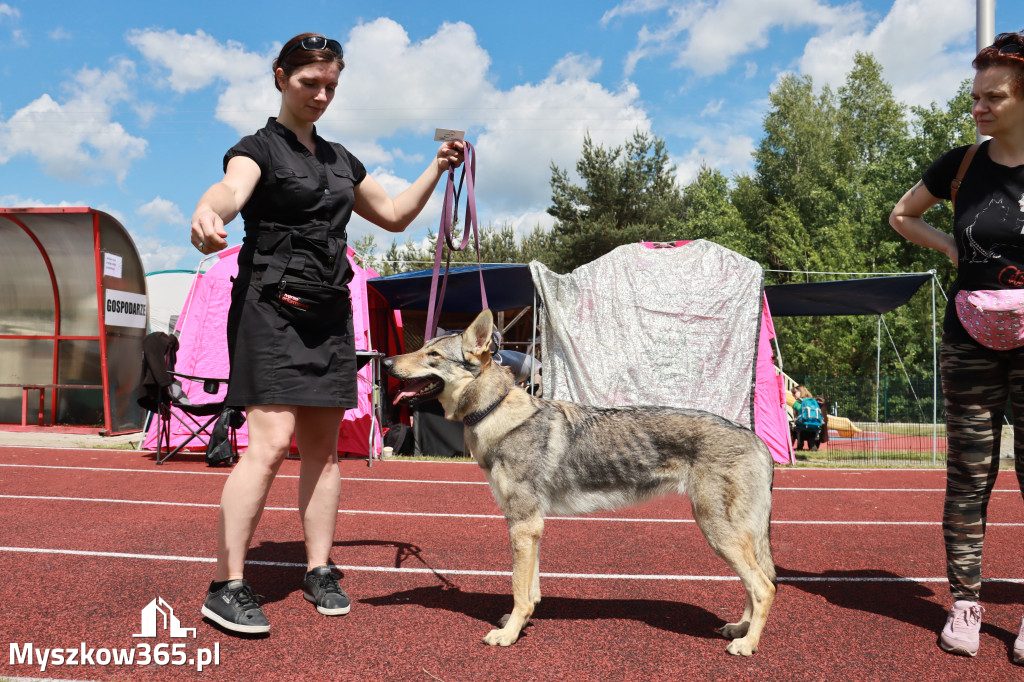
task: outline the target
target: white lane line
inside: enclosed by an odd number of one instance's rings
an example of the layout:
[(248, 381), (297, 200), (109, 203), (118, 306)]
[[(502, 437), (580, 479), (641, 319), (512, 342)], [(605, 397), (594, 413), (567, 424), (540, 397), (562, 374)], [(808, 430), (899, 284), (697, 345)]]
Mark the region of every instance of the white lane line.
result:
[[(177, 475), (220, 476), (225, 477), (230, 474), (230, 470), (216, 471), (176, 471), (156, 468), (150, 469), (91, 467), (86, 467), (59, 465), (41, 465), (0, 463), (0, 467), (24, 468), (50, 470), (67, 470), (120, 473), (165, 474)], [(487, 481), (426, 480), (373, 478), (359, 477), (341, 477), (341, 481), (360, 482), (405, 483), (488, 486)], [(278, 474), (275, 478), (298, 479), (298, 475)]]
[[(110, 559), (139, 559), (145, 561), (181, 561), (197, 563), (217, 563), (215, 557), (156, 554), (139, 554), (128, 552), (102, 552), (31, 547), (0, 547), (0, 552), (35, 554), (52, 554)], [(561, 578), (575, 580), (654, 581), (726, 582), (739, 582), (737, 576), (668, 576), (656, 573), (564, 573), (541, 571), (541, 578)], [(475, 570), (459, 568), (418, 568), (399, 566), (360, 566), (333, 564), (340, 570), (346, 570), (383, 573), (433, 573), (442, 576), (488, 576), (504, 578), (512, 578), (512, 570)], [(789, 578), (782, 576), (777, 580), (781, 583), (948, 583), (948, 578), (933, 578), (850, 576), (802, 576)], [(246, 566), (269, 566), (287, 568), (304, 568), (307, 564), (289, 561), (268, 561), (246, 560)], [(985, 578), (982, 583), (1006, 583), (1023, 584), (1024, 578)]]
[[(219, 508), (219, 503), (198, 503), (108, 498), (0, 494), (0, 499), (118, 504), (125, 504), (203, 508)], [(798, 520), (777, 519), (772, 521), (772, 525), (826, 525), (865, 526), (941, 526), (941, 521)], [(455, 518), (478, 519), (504, 519), (504, 515), (498, 514), (445, 513), (433, 512), (414, 512), (379, 510), (339, 509), (339, 514), (415, 517)], [(544, 520), (596, 522), (689, 524), (695, 523), (694, 519), (676, 519), (631, 517), (549, 516)], [(988, 522), (989, 526), (1024, 527), (1024, 522)], [(298, 508), (287, 507), (267, 507), (266, 511), (298, 512)]]
[[(946, 487), (822, 487), (783, 485), (774, 485), (771, 490), (776, 493), (783, 491), (790, 493), (798, 492), (825, 493), (946, 493)], [(0, 463), (0, 467), (9, 467), (27, 469), (52, 469), (82, 471), (98, 471), (116, 473), (170, 474), (180, 476), (228, 476), (230, 470), (216, 471), (172, 471), (165, 469), (135, 469), (104, 467), (78, 467), (63, 465), (41, 464), (18, 464)], [(433, 483), (439, 485), (488, 485), (486, 480), (439, 480), (408, 478), (373, 478), (349, 476), (341, 476), (342, 481), (373, 483)], [(998, 487), (993, 489), (992, 493), (1020, 493), (1020, 487)], [(278, 474), (277, 478), (299, 478), (293, 474)]]
[[(164, 555), (118, 552), (107, 552), (45, 548), (0, 546), (0, 552), (37, 554), (154, 561), (169, 561), (211, 564), (216, 562), (216, 558), (175, 555)], [(738, 576), (710, 575), (620, 574), (540, 572), (541, 577), (551, 578), (610, 580), (688, 581), (701, 582), (739, 581)], [(814, 582), (837, 583), (947, 583), (948, 577), (921, 577), (833, 576), (781, 576), (777, 579), (782, 583)], [(504, 571), (376, 566), (334, 565), (338, 570), (366, 572), (511, 577), (511, 571)], [(306, 568), (306, 563), (247, 560), (245, 565), (290, 568)], [(1024, 584), (1024, 578), (986, 578), (981, 582)]]

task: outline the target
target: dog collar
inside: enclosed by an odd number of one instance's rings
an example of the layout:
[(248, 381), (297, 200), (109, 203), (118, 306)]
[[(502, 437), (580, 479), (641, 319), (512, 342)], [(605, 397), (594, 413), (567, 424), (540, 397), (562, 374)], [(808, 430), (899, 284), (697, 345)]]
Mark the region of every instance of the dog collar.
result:
[(472, 426), (477, 424), (496, 408), (508, 395), (510, 391), (506, 391), (502, 396), (485, 409), (478, 411), (464, 417), (463, 422), (465, 426)]

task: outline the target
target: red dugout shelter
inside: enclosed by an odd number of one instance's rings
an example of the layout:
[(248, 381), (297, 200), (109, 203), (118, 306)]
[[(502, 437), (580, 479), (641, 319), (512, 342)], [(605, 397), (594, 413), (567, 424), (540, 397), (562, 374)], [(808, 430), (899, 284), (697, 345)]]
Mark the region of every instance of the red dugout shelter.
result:
[(134, 432), (142, 429), (142, 409), (135, 403), (141, 376), (142, 340), (148, 328), (148, 309), (144, 271), (137, 249), (125, 228), (114, 217), (89, 207), (0, 208), (0, 423), (27, 425), (64, 425), (102, 428), (104, 435)]

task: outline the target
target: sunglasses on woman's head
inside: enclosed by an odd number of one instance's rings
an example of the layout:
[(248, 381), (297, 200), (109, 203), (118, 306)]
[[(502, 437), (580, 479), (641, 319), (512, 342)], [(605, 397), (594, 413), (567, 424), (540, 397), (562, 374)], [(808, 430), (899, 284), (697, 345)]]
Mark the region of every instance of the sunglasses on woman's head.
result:
[(307, 51), (322, 50), (328, 50), (341, 57), (343, 56), (343, 49), (338, 41), (317, 35), (305, 37), (288, 49), (281, 58), (283, 62), (291, 53), (300, 48)]
[(1020, 55), (1024, 56), (1024, 46), (1017, 43), (1009, 43), (1004, 45), (998, 49), (998, 54)]

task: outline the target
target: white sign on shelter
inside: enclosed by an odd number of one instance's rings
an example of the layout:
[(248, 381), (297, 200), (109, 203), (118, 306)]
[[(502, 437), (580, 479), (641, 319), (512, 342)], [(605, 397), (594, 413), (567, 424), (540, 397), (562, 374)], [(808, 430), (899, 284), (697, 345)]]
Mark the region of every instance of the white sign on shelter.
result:
[(117, 326), (146, 329), (147, 325), (147, 296), (143, 294), (107, 289), (104, 313), (105, 322), (107, 326)]

